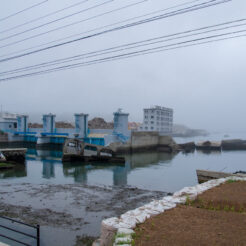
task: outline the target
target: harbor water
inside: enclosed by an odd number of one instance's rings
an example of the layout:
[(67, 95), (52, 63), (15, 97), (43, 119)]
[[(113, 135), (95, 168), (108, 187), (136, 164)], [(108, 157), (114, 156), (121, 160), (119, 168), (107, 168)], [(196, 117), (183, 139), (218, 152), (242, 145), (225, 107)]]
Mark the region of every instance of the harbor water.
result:
[[(227, 172), (246, 171), (245, 161), (246, 157), (246, 151), (215, 151), (209, 152), (195, 151), (191, 153), (179, 153), (175, 154), (163, 153), (142, 153), (125, 156), (126, 160), (125, 165), (117, 165), (113, 163), (105, 164), (61, 163), (62, 152), (58, 150), (40, 150), (29, 148), (26, 157), (26, 164), (15, 169), (0, 171), (0, 210), (1, 214), (30, 223), (41, 225), (41, 246), (54, 245), (86, 245), (87, 237), (97, 238), (100, 234), (100, 224), (103, 219), (116, 216), (149, 202), (153, 199), (157, 199), (188, 186), (195, 186), (198, 182), (195, 169), (211, 170)], [(202, 140), (222, 140), (224, 135), (215, 135), (207, 137), (196, 138), (196, 142)], [(190, 141), (194, 139), (176, 139), (177, 143)], [(0, 238), (4, 242), (10, 243), (4, 239)], [(35, 246), (35, 241), (29, 243)], [(230, 138), (238, 138), (236, 135)]]

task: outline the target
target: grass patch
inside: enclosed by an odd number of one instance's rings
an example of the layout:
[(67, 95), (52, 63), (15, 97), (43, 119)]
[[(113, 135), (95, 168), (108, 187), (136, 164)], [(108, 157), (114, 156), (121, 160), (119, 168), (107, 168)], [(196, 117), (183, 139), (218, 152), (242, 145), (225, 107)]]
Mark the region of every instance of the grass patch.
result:
[(13, 164), (5, 163), (1, 163), (0, 161), (0, 169), (3, 168), (12, 168), (15, 166)]
[(238, 180), (236, 180), (230, 179), (225, 182), (230, 184), (231, 183), (239, 182), (238, 181)]
[(76, 242), (75, 246), (92, 246), (93, 242), (97, 239), (96, 238), (87, 236), (81, 237), (77, 236), (76, 241)]
[(132, 244), (132, 240), (129, 240), (125, 241), (119, 241), (118, 240), (117, 245), (119, 245)]
[(229, 202), (227, 202), (223, 204), (217, 204), (212, 202), (214, 201), (205, 201), (200, 198), (198, 198), (194, 200), (190, 200), (188, 196), (185, 203), (186, 206), (191, 206), (203, 209), (205, 209), (213, 211), (220, 211), (233, 212), (244, 213), (245, 211), (245, 209), (243, 205), (240, 206), (240, 209), (239, 207), (235, 207), (233, 204), (229, 204)]
[(122, 238), (127, 236), (127, 234), (121, 233), (117, 234), (116, 235), (117, 238)]

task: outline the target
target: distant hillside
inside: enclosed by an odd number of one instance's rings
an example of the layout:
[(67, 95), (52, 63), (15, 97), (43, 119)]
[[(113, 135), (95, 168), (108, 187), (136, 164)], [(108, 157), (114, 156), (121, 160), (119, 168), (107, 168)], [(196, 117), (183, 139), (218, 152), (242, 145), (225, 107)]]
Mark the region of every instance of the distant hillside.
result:
[(91, 129), (113, 129), (113, 122), (106, 122), (103, 118), (97, 117), (95, 118), (91, 119), (93, 120), (88, 121), (88, 127)]
[[(75, 128), (73, 124), (68, 122), (59, 121), (55, 123), (55, 127), (58, 128)], [(43, 124), (37, 123), (29, 123), (28, 126), (30, 128), (43, 128)]]
[(30, 128), (43, 128), (43, 125), (39, 123), (29, 123), (28, 126)]
[(174, 124), (173, 127), (173, 132), (172, 136), (175, 137), (189, 137), (202, 136), (206, 136), (210, 134), (205, 130), (201, 129), (191, 129), (186, 126), (179, 124)]
[(55, 123), (55, 127), (58, 128), (75, 128), (75, 127), (72, 123), (68, 122), (59, 121)]

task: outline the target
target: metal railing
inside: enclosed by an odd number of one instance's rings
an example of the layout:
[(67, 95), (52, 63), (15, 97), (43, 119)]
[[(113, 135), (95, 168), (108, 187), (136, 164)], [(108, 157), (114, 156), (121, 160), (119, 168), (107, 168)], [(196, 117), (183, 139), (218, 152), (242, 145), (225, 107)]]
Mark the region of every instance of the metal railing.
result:
[[(22, 225), (32, 228), (36, 230), (36, 236), (32, 235), (31, 234), (20, 231), (7, 226), (3, 225), (0, 224), (0, 227), (13, 232), (18, 233), (30, 238), (36, 239), (37, 245), (38, 246), (40, 246), (40, 225), (34, 226), (30, 225), (26, 223), (15, 220), (4, 216), (0, 216), (0, 218), (10, 221), (13, 223), (21, 224)], [(0, 237), (2, 237), (18, 243), (24, 245), (29, 246), (33, 246), (29, 244), (21, 241), (9, 236), (4, 235), (0, 233)]]

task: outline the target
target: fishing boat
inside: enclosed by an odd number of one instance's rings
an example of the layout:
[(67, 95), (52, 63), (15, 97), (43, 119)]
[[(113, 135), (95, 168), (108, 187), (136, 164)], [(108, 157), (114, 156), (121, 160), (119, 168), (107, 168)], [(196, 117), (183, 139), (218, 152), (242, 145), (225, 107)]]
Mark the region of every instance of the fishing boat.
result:
[(206, 182), (212, 179), (216, 179), (229, 177), (231, 176), (242, 177), (246, 177), (246, 173), (241, 171), (233, 173), (228, 173), (215, 171), (203, 170), (196, 170), (198, 181), (200, 183)]
[(104, 146), (97, 145), (86, 143), (79, 139), (73, 138), (75, 139), (67, 139), (64, 144), (63, 149), (63, 154), (62, 161), (65, 162), (81, 162), (108, 163), (120, 163), (124, 164), (125, 163), (125, 159), (126, 158), (122, 157), (115, 156), (114, 152), (109, 148)]

